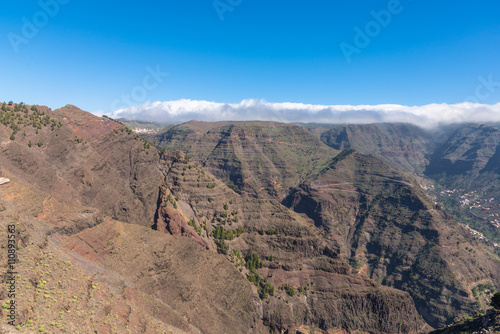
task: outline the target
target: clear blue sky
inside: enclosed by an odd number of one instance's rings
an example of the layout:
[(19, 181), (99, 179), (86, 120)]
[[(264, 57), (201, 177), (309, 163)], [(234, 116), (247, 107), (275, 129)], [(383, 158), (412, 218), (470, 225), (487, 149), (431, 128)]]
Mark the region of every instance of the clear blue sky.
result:
[[(299, 102), (315, 104), (372, 104), (391, 103), (409, 105), (422, 105), (430, 103), (457, 103), (472, 95), (479, 84), (478, 77), (492, 75), (495, 81), (500, 82), (500, 1), (401, 0), (397, 13), (391, 15), (391, 22), (374, 33), (368, 45), (358, 48), (359, 54), (353, 54), (349, 64), (339, 45), (343, 42), (355, 46), (355, 26), (363, 30), (374, 18), (369, 12), (387, 9), (391, 1), (368, 1), (220, 0), (220, 4), (233, 2), (232, 11), (226, 11), (221, 21), (212, 0), (115, 1), (65, 0), (53, 17), (40, 13), (43, 9), (37, 1), (5, 1), (0, 6), (0, 63), (2, 75), (0, 82), (0, 100), (10, 100), (47, 105), (56, 108), (70, 103), (89, 111), (112, 112), (114, 101), (141, 85), (148, 72), (145, 67), (157, 68), (169, 73), (157, 87), (148, 90), (144, 100), (163, 101), (185, 98), (234, 103), (249, 98), (263, 99), (273, 102)], [(500, 102), (500, 87), (480, 101), (491, 104)], [(23, 31), (24, 18), (40, 26), (37, 33)], [(12, 35), (16, 33), (17, 53), (12, 45)]]

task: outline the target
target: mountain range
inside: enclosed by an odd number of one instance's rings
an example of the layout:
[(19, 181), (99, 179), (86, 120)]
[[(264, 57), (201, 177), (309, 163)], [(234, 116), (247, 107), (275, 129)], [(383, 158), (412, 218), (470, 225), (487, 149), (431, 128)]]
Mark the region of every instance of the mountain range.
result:
[[(4, 103), (0, 115), (0, 170), (10, 182), (0, 186), (0, 219), (3, 225), (17, 226), (17, 291), (15, 299), (3, 293), (0, 298), (4, 306), (16, 300), (16, 324), (21, 331), (124, 333), (425, 333), (455, 323), (464, 316), (486, 313), (492, 293), (500, 288), (500, 255), (494, 242), (500, 236), (494, 224), (498, 201), (500, 129), (496, 124), (460, 124), (427, 131), (408, 124), (338, 125), (261, 122), (189, 122), (140, 137), (123, 122), (98, 117), (70, 105), (60, 109)], [(8, 228), (1, 228), (2, 240), (7, 240)], [(5, 250), (0, 256), (2, 263), (8, 263)]]

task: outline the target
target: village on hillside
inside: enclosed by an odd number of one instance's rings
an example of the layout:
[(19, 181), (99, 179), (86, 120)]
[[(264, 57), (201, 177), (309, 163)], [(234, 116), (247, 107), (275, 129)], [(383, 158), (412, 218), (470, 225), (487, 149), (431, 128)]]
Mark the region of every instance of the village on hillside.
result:
[[(451, 190), (443, 190), (439, 192), (439, 195), (443, 197), (452, 197), (458, 200), (461, 208), (466, 210), (473, 216), (489, 223), (495, 228), (500, 229), (500, 204), (496, 201), (494, 197), (490, 197), (482, 195), (477, 191), (471, 191), (463, 193), (463, 190), (459, 189), (453, 189)], [(460, 224), (467, 229), (477, 238), (486, 242), (489, 242), (488, 238), (484, 236), (484, 234), (472, 228), (466, 224)], [(499, 243), (493, 243), (493, 247), (500, 247)]]
[(155, 129), (149, 128), (135, 128), (131, 130), (134, 131), (132, 132), (139, 134), (155, 134), (159, 133), (159, 131)]

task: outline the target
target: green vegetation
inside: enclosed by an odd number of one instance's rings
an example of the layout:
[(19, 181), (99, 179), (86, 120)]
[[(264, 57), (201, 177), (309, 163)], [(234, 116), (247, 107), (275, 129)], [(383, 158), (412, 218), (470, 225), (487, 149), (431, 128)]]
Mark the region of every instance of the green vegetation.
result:
[(74, 141), (77, 143), (87, 144), (86, 143), (88, 142), (86, 141), (82, 138), (80, 138), (76, 136), (75, 137)]
[(245, 262), (241, 254), (238, 250), (231, 250), (230, 257), (231, 255), (231, 260), (235, 265), (238, 269), (239, 266), (241, 272), (241, 268), (245, 266)]
[(245, 257), (245, 263), (246, 261), (245, 267), (251, 272), (253, 272), (263, 267), (263, 264), (258, 255), (251, 253)]
[(280, 232), (278, 227), (274, 227), (276, 228), (270, 228), (265, 231), (266, 232), (261, 232), (263, 231), (263, 227), (260, 234), (274, 235), (278, 235)]
[(262, 228), (257, 232), (261, 235), (277, 235), (281, 232), (280, 231), (278, 227), (272, 228), (270, 228), (266, 230), (265, 231), (264, 227), (260, 227)]
[(496, 292), (493, 296), (490, 305), (494, 307), (496, 309), (500, 309), (500, 291), (498, 292)]
[(251, 273), (249, 276), (249, 281), (253, 283), (258, 287), (260, 287), (259, 294), (260, 299), (264, 299), (268, 298), (268, 295), (274, 296), (275, 294), (275, 288), (271, 283), (267, 281), (267, 278), (261, 278), (258, 273)]
[(258, 255), (251, 253), (245, 257), (245, 267), (249, 270), (248, 279), (249, 281), (259, 288), (259, 297), (262, 299), (266, 299), (269, 295), (274, 296), (275, 292), (275, 287), (269, 282), (268, 282), (267, 278), (262, 278), (256, 271), (264, 266)]
[(194, 228), (196, 232), (200, 235), (201, 234), (202, 226), (198, 226), (194, 218), (191, 218), (193, 219), (189, 221), (188, 224)]
[[(3, 103), (0, 112), (0, 123), (13, 130), (9, 140), (16, 141), (16, 134), (23, 128), (23, 138), (27, 136), (26, 127), (34, 127), (36, 135), (44, 127), (50, 126), (52, 131), (59, 129), (64, 125), (54, 119), (53, 119), (43, 111), (40, 111), (37, 106), (34, 105), (29, 108), (23, 103), (16, 104), (12, 102), (11, 104)], [(43, 142), (41, 139), (35, 144), (39, 147), (43, 147)], [(30, 139), (27, 145), (31, 148), (33, 144)]]
[(279, 289), (282, 291), (286, 291), (287, 294), (292, 297), (296, 295), (296, 289), (292, 285), (287, 283), (288, 284), (281, 285)]
[(215, 239), (224, 241), (225, 240), (229, 240), (229, 241), (234, 239), (234, 233), (232, 230), (226, 229), (225, 230), (223, 226), (217, 226), (213, 233)]
[(336, 156), (332, 160), (330, 164), (330, 167), (345, 159), (350, 155), (356, 152), (355, 149), (345, 149)]
[[(24, 127), (31, 126), (36, 129), (40, 129), (49, 125), (55, 129), (56, 125), (58, 128), (62, 127), (62, 122), (58, 123), (48, 115), (45, 115), (44, 111), (39, 111), (36, 106), (31, 106), (30, 110), (23, 103), (19, 104), (13, 104), (15, 108), (11, 109), (12, 104), (8, 105), (4, 103), (1, 108), (0, 113), (0, 123), (11, 128), (15, 135), (20, 130), (20, 126)], [(32, 113), (30, 113), (31, 109)]]
[(232, 230), (228, 230), (224, 229), (224, 227), (219, 225), (216, 228), (213, 232), (213, 234), (214, 238), (219, 250), (224, 254), (227, 254), (229, 250), (229, 246), (225, 243), (225, 240), (233, 240), (234, 238), (234, 234)]
[(225, 240), (231, 241), (235, 238), (240, 236), (244, 231), (244, 230), (243, 226), (239, 226), (236, 230), (225, 229), (223, 226), (219, 225), (216, 229), (212, 231), (212, 234), (219, 249), (223, 254), (227, 254), (229, 250), (229, 246), (225, 243)]

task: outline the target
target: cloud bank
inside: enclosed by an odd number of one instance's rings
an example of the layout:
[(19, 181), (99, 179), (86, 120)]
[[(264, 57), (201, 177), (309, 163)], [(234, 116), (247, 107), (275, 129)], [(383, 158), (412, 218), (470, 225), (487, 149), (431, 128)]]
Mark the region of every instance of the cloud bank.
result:
[(253, 120), (287, 122), (308, 122), (343, 124), (347, 123), (360, 124), (391, 122), (398, 122), (411, 123), (428, 129), (442, 124), (473, 122), (481, 123), (488, 122), (500, 122), (500, 103), (493, 105), (480, 104), (467, 102), (458, 104), (432, 104), (421, 106), (408, 106), (391, 104), (377, 105), (317, 105), (297, 103), (273, 103), (262, 100), (251, 99), (232, 104), (197, 100), (182, 99), (182, 100), (159, 102), (149, 102), (139, 105), (115, 111), (108, 115), (113, 118), (123, 118), (131, 120), (150, 121), (170, 123), (182, 123), (190, 120), (209, 121), (244, 121)]

